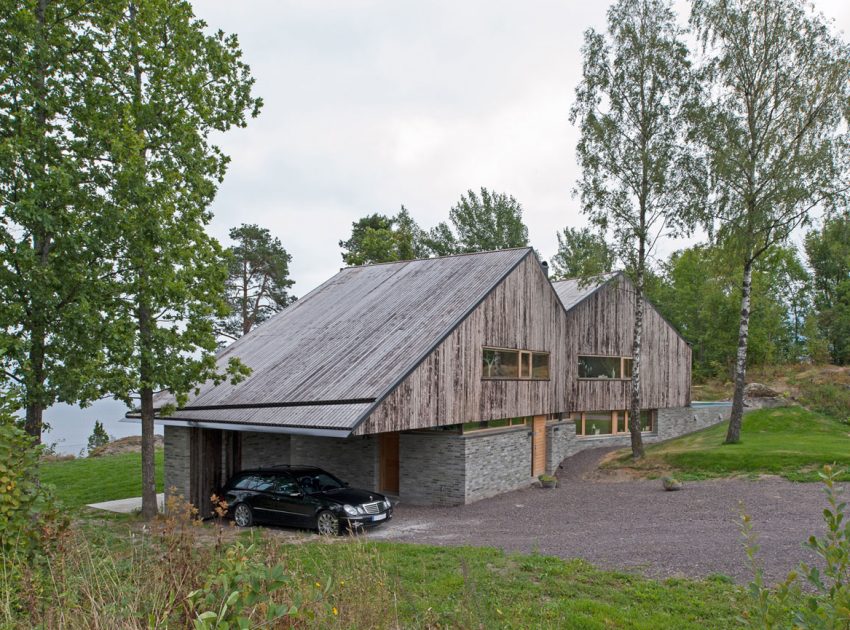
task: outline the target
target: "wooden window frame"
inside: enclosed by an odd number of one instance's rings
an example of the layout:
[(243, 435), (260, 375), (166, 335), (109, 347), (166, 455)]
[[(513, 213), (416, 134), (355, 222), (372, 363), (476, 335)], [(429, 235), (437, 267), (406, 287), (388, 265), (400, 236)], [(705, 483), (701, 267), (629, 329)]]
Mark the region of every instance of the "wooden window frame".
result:
[(628, 356), (612, 355), (590, 354), (585, 353), (577, 355), (579, 360), (583, 357), (596, 358), (619, 359), (619, 365), (620, 377), (614, 378), (590, 377), (585, 377), (577, 376), (577, 380), (584, 381), (600, 381), (604, 382), (617, 381), (626, 381), (631, 380), (631, 375), (625, 377), (625, 360), (633, 360), (633, 357)]
[[(496, 427), (487, 426), (467, 429), (464, 425), (473, 423), (474, 421), (467, 423), (463, 423), (459, 425), (461, 434), (478, 434), (490, 432), (524, 429), (528, 427), (530, 417), (522, 416), (523, 417), (503, 418), (493, 420), (507, 420), (507, 424), (502, 426), (494, 426)], [(520, 423), (514, 424), (514, 420), (524, 420)], [(479, 421), (479, 424), (488, 423), (491, 421)]]
[[(594, 438), (596, 439), (629, 435), (629, 410), (611, 410), (612, 432), (604, 434), (586, 434), (586, 413), (602, 413), (606, 410), (598, 410), (600, 411), (580, 412), (571, 412), (570, 416), (575, 422), (577, 428), (581, 426), (581, 433), (576, 432), (577, 438)], [(657, 415), (654, 409), (641, 410), (650, 413), (650, 429), (646, 431), (641, 431), (642, 434), (653, 434), (656, 430)], [(619, 416), (622, 412), (625, 418), (624, 431), (619, 431), (618, 424)]]
[[(539, 351), (523, 349), (498, 347), (486, 345), (482, 347), (482, 366), (483, 364), (483, 354), (485, 351), (510, 352), (518, 353), (517, 377), (489, 377), (484, 375), (483, 368), (481, 380), (488, 381), (551, 381), (551, 353), (547, 351)], [(535, 378), (533, 375), (533, 361), (534, 355), (545, 355), (547, 359), (548, 370), (549, 376), (545, 378)], [(527, 363), (528, 375), (523, 377), (523, 357), (527, 357), (528, 365)]]

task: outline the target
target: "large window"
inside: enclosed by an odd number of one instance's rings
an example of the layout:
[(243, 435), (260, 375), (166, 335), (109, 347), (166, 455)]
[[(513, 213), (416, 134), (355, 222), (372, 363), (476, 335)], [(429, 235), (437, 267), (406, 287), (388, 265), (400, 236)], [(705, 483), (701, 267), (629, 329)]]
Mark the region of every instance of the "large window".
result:
[(585, 379), (626, 379), (631, 378), (632, 364), (632, 359), (629, 357), (607, 356), (591, 356), (587, 355), (578, 357), (578, 377)]
[(486, 421), (472, 422), (464, 423), (462, 426), (462, 432), (467, 433), (481, 430), (512, 427), (525, 426), (527, 422), (527, 418), (523, 417), (519, 417), (515, 418), (509, 418)]
[(482, 355), (482, 379), (516, 379), (549, 380), (549, 353), (521, 350), (490, 348), (484, 347)]
[[(628, 434), (628, 411), (615, 410), (609, 411), (577, 412), (572, 414), (576, 427), (576, 434), (580, 436), (599, 436)], [(655, 428), (655, 410), (641, 410), (640, 426), (642, 432), (653, 432)]]

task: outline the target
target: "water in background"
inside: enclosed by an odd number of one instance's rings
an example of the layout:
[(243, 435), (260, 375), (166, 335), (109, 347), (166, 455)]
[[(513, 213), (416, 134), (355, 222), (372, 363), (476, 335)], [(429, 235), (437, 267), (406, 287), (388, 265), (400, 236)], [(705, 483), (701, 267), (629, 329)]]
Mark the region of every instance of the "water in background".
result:
[[(141, 434), (141, 425), (137, 422), (122, 422), (128, 409), (123, 402), (110, 399), (98, 401), (85, 409), (67, 404), (57, 404), (44, 411), (44, 419), (51, 427), (50, 431), (43, 434), (42, 441), (47, 446), (55, 444), (56, 453), (79, 455), (81, 450), (86, 448), (89, 437), (92, 433), (95, 421), (99, 420), (110, 437), (119, 438)], [(157, 427), (156, 432), (161, 433), (163, 428)]]

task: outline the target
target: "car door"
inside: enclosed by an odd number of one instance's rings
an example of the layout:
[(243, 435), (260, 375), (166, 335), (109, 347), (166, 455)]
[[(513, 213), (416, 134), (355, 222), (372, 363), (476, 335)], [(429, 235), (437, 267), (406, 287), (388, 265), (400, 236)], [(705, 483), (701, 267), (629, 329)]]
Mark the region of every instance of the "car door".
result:
[(275, 475), (274, 483), (271, 489), (267, 509), (275, 515), (275, 520), (282, 524), (293, 526), (312, 526), (312, 509), (309, 502), (292, 476), (287, 473), (280, 473)]

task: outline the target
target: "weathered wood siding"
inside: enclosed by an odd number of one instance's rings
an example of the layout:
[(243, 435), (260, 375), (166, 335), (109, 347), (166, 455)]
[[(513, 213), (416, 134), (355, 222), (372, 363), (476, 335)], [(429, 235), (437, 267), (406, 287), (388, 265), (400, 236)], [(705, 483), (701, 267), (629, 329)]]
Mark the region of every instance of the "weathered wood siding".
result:
[[(601, 288), (567, 313), (569, 331), (568, 352), (571, 358), (565, 375), (569, 386), (569, 411), (580, 411), (620, 409), (629, 408), (630, 380), (578, 380), (578, 355), (632, 356), (633, 315), (634, 295), (630, 281), (621, 276)], [(652, 305), (646, 304), (644, 312), (644, 323), (641, 370), (642, 390), (642, 407), (657, 408), (687, 406), (690, 401), (691, 363), (691, 348), (659, 314)]]
[[(376, 409), (354, 433), (361, 434), (410, 429), (526, 415), (540, 415), (564, 411), (568, 390), (563, 374), (567, 371), (566, 342), (566, 314), (536, 258), (528, 255), (483, 301)], [(550, 352), (550, 381), (516, 380), (482, 380), (482, 350), (483, 346), (490, 346)]]
[[(355, 431), (355, 435), (422, 428), (473, 421), (574, 411), (623, 409), (628, 407), (630, 387), (629, 380), (589, 381), (577, 379), (579, 354), (632, 356), (633, 294), (626, 279), (614, 279), (568, 312), (564, 310), (535, 257), (529, 256), (390, 394)], [(690, 348), (650, 304), (644, 314), (643, 404), (644, 408), (683, 407), (690, 402)], [(482, 380), (482, 348), (488, 346), (550, 352), (550, 381)]]

